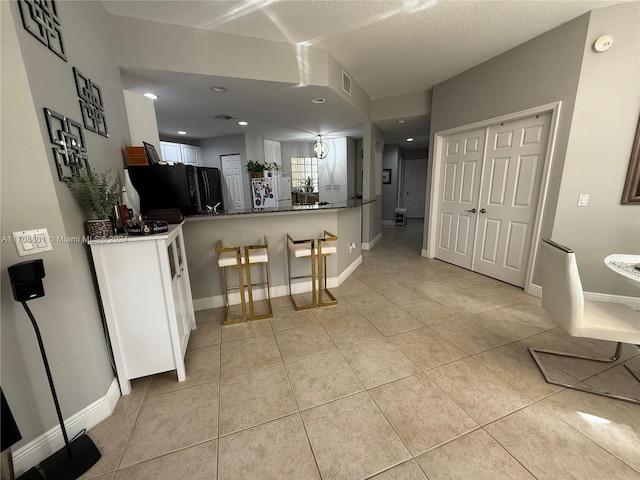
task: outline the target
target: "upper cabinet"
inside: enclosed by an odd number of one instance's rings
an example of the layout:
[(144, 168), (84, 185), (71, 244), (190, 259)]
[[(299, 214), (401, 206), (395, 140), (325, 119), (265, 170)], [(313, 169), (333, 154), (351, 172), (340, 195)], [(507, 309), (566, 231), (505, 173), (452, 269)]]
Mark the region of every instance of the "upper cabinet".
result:
[(162, 160), (171, 163), (181, 163), (193, 165), (200, 165), (201, 151), (200, 147), (184, 144), (161, 141), (160, 143)]
[(347, 147), (347, 137), (343, 137), (332, 139), (326, 139), (328, 147), (328, 155), (323, 159), (318, 160), (318, 178), (319, 200), (323, 202), (333, 203), (346, 202), (348, 197)]
[(271, 140), (264, 138), (264, 153), (265, 163), (270, 164), (275, 163), (278, 165), (282, 165), (281, 151), (281, 147), (280, 142)]

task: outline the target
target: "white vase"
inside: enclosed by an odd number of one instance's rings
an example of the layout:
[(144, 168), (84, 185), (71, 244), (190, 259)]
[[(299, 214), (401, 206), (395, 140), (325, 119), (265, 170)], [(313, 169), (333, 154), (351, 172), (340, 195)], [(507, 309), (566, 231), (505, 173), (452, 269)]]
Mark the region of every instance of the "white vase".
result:
[(138, 218), (140, 214), (140, 197), (137, 191), (133, 185), (130, 178), (129, 174), (128, 169), (124, 169), (124, 180), (122, 194), (122, 203), (132, 210), (134, 219)]

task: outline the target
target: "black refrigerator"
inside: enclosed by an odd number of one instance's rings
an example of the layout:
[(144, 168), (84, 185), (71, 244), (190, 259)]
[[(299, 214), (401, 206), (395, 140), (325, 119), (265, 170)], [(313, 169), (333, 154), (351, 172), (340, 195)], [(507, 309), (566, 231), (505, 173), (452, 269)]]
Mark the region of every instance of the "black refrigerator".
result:
[(127, 166), (132, 183), (140, 195), (141, 212), (144, 216), (149, 210), (177, 208), (185, 215), (192, 215), (211, 211), (215, 208), (219, 212), (224, 212), (224, 204), (220, 171), (218, 168), (187, 165), (150, 165), (146, 166)]

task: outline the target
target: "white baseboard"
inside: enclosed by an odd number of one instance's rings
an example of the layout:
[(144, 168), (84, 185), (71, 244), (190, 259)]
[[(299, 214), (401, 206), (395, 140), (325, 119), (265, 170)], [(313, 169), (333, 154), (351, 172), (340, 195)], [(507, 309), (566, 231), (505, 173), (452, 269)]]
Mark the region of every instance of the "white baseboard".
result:
[[(583, 295), (585, 300), (623, 304), (635, 310), (640, 310), (640, 298), (636, 297), (624, 296), (609, 294), (590, 292), (584, 292)], [(542, 296), (542, 287), (539, 285), (531, 284), (528, 289), (527, 293), (536, 297), (541, 298)]]
[(370, 250), (374, 247), (376, 243), (382, 239), (382, 232), (381, 232), (370, 242), (366, 243), (362, 243), (361, 248), (364, 250)]
[(358, 266), (362, 264), (363, 260), (361, 255), (353, 261), (338, 277), (338, 286), (342, 284), (357, 268)]
[[(224, 295), (218, 295), (193, 300), (194, 311), (200, 311), (215, 308), (223, 307), (225, 304), (225, 299)], [(331, 277), (327, 278), (327, 286), (330, 288), (337, 288), (362, 262), (362, 255), (355, 260), (337, 277)], [(292, 293), (296, 294), (309, 292), (313, 289), (310, 279), (309, 281), (299, 282), (292, 284)], [(271, 298), (281, 297), (289, 295), (288, 285), (280, 285), (271, 288)], [(266, 288), (253, 289), (254, 300), (262, 300), (266, 298)], [(240, 304), (240, 293), (234, 293), (229, 296), (230, 305)]]
[(542, 294), (542, 287), (539, 285), (534, 284), (530, 284), (528, 288), (525, 288), (525, 292), (530, 295), (534, 296), (538, 298), (541, 298)]
[(427, 250), (425, 249), (421, 249), (421, 256), (425, 258), (429, 258), (427, 254)]
[[(104, 396), (65, 420), (65, 426), (70, 440), (83, 429), (88, 430), (107, 418), (112, 414), (121, 395), (117, 379), (114, 378)], [(64, 446), (64, 440), (60, 427), (57, 425), (12, 453), (16, 478)]]

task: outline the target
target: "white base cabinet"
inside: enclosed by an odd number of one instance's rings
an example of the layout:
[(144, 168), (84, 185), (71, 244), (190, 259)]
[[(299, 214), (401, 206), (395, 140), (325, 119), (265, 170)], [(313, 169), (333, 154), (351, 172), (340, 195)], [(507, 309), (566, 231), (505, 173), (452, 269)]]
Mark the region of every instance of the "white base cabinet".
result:
[(89, 241), (91, 250), (122, 394), (131, 393), (130, 380), (136, 378), (176, 369), (178, 381), (184, 381), (186, 377), (184, 358), (191, 330), (195, 328), (195, 320), (181, 224), (170, 226), (168, 233), (145, 236), (120, 236), (109, 239)]

